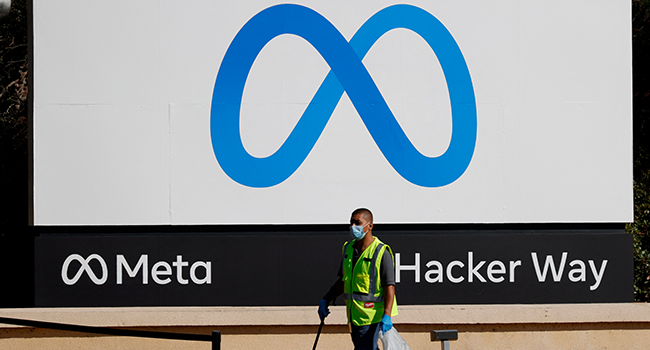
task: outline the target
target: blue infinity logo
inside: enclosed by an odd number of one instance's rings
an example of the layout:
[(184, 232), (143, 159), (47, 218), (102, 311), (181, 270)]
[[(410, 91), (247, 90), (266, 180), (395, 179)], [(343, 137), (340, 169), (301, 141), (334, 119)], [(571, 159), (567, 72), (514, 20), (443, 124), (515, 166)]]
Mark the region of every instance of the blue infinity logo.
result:
[[(211, 132), (213, 149), (217, 160), (226, 174), (240, 184), (252, 187), (270, 187), (283, 182), (294, 173), (306, 158), (319, 138), (342, 95), (346, 92), (375, 142), (392, 167), (405, 179), (414, 184), (425, 187), (438, 187), (448, 185), (460, 177), (470, 164), (475, 148), (477, 129), (476, 102), (470, 74), (464, 58), (455, 40), (443, 24), (425, 10), (409, 5), (394, 5), (381, 10), (366, 21), (349, 42), (326, 18), (309, 8), (299, 5), (283, 4), (270, 7), (258, 13), (243, 26), (231, 43), (225, 55), (216, 78), (211, 109)], [(450, 143), (445, 153), (437, 157), (427, 157), (416, 149), (402, 130), (362, 62), (367, 52), (382, 35), (395, 28), (405, 28), (418, 34), (428, 43), (440, 62), (448, 87), (452, 116), (452, 134)], [(306, 40), (319, 52), (331, 69), (298, 122), (282, 146), (271, 156), (260, 158), (251, 156), (242, 145), (239, 120), (243, 92), (248, 75), (256, 58), (265, 45), (274, 38), (284, 34), (293, 34)]]

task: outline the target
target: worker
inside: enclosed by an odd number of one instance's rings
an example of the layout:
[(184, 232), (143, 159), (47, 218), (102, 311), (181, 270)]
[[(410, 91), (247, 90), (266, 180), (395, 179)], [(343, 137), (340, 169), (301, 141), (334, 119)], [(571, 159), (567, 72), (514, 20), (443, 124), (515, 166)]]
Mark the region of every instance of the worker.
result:
[(329, 313), (329, 304), (344, 292), (348, 324), (351, 324), (351, 337), (355, 350), (377, 350), (379, 331), (386, 332), (392, 328), (392, 321), (391, 317), (397, 315), (397, 307), (395, 295), (395, 274), (393, 256), (391, 248), (372, 235), (373, 225), (373, 216), (370, 210), (363, 208), (359, 208), (352, 213), (350, 221), (350, 233), (353, 240), (344, 244), (342, 261), (336, 281), (320, 302), (318, 313), (322, 322)]

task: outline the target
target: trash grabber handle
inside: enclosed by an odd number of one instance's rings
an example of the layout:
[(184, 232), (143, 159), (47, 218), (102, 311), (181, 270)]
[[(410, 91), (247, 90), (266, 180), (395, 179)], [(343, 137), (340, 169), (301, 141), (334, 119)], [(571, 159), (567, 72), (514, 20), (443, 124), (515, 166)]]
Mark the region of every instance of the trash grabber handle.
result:
[(312, 350), (315, 350), (317, 345), (320, 334), (321, 334), (322, 328), (324, 324), (324, 318), (322, 318), (320, 323), (316, 338), (314, 343), (313, 348)]

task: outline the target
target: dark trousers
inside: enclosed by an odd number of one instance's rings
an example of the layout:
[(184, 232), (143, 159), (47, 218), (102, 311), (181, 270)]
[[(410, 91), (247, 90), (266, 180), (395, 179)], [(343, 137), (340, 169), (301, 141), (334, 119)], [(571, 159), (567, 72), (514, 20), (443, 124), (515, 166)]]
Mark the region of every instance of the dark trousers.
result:
[(352, 341), (354, 345), (354, 350), (378, 350), (378, 336), (380, 329), (380, 322), (374, 324), (363, 326), (359, 326), (351, 325), (351, 333)]

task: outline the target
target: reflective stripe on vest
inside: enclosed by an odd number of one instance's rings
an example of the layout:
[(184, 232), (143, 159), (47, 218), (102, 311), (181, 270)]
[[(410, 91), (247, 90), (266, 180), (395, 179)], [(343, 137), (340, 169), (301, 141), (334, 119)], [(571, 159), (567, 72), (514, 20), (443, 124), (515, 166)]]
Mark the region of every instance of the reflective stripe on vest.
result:
[[(379, 303), (384, 301), (384, 299), (383, 295), (376, 297), (372, 295), (368, 295), (356, 292), (358, 293), (352, 293), (352, 300), (364, 302), (375, 302)], [(344, 296), (346, 300), (350, 300), (350, 294), (346, 293)]]

